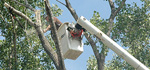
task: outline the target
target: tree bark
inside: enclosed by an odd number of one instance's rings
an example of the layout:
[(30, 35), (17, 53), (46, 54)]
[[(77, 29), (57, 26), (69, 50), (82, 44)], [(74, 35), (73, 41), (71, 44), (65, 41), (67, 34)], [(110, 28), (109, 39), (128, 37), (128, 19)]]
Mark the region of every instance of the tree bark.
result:
[(72, 7), (69, 1), (70, 0), (65, 0), (66, 4), (66, 6), (76, 21), (78, 20), (78, 16), (75, 11)]
[(53, 20), (52, 16), (52, 12), (50, 8), (51, 8), (48, 0), (44, 0), (45, 4), (45, 5), (47, 16), (49, 16), (49, 21), (51, 26), (51, 30), (53, 35), (53, 40), (54, 38), (55, 45), (57, 52), (58, 60), (59, 64), (59, 68), (56, 69), (60, 70), (65, 70), (64, 58), (63, 58), (61, 49), (59, 48), (61, 47), (59, 38), (58, 37), (56, 26)]
[(98, 70), (102, 70), (100, 69), (102, 68), (101, 61), (99, 53), (99, 50), (97, 50), (96, 44), (90, 37), (86, 32), (85, 34), (84, 34), (86, 38), (90, 44), (92, 48), (97, 61), (98, 69)]

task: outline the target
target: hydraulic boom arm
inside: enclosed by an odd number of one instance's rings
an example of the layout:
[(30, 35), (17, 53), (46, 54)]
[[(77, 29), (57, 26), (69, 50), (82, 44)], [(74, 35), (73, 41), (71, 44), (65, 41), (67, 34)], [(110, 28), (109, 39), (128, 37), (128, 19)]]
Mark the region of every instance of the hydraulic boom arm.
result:
[(82, 16), (78, 19), (77, 23), (79, 24), (89, 32), (94, 35), (95, 35), (108, 47), (112, 50), (118, 55), (124, 59), (126, 61), (132, 66), (136, 69), (139, 70), (149, 70), (147, 67), (134, 57), (125, 50), (110, 38), (100, 30), (91, 23), (85, 18)]

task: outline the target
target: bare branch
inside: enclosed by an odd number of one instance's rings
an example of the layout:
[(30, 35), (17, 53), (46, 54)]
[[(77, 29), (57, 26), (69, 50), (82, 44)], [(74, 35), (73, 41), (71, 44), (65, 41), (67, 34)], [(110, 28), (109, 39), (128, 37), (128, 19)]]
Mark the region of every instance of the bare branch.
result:
[(11, 11), (18, 15), (29, 21), (32, 26), (34, 26), (35, 23), (28, 17), (26, 15), (19, 11), (15, 9), (11, 6), (9, 4), (5, 3), (4, 5), (6, 5), (4, 6), (8, 8), (13, 10)]
[(36, 25), (41, 26), (41, 21), (40, 10), (38, 10), (36, 11), (35, 12), (36, 24)]
[(119, 7), (115, 10), (115, 8), (114, 4), (111, 3), (113, 3), (112, 0), (109, 0), (110, 6), (114, 6), (112, 7), (111, 8), (111, 14), (110, 18), (113, 19), (114, 19), (117, 14), (121, 9), (125, 3), (126, 0), (122, 0), (122, 1)]
[(42, 27), (37, 27), (35, 28), (38, 34), (40, 40), (44, 49), (48, 55), (49, 55), (53, 62), (56, 67), (57, 67), (56, 64), (57, 61), (58, 63), (58, 58), (56, 53), (49, 43), (45, 36), (44, 37), (43, 30), (40, 28)]
[(109, 2), (109, 4), (111, 8), (111, 10), (115, 8), (114, 4), (112, 0), (108, 0)]
[(72, 7), (69, 1), (70, 0), (65, 0), (66, 4), (66, 6), (76, 21), (78, 20), (78, 16), (75, 11)]
[(55, 0), (58, 2), (65, 6), (67, 5), (58, 0)]
[(98, 70), (101, 70), (100, 66), (101, 68), (100, 63), (101, 65), (100, 61), (102, 61), (100, 59), (99, 50), (97, 50), (96, 44), (92, 39), (86, 32), (85, 34), (84, 34), (86, 38), (90, 44), (93, 50), (95, 56), (97, 60), (98, 68)]
[(57, 69), (60, 70), (65, 70), (64, 60), (62, 54), (62, 52), (60, 48), (61, 47), (59, 39), (58, 40), (57, 30), (52, 17), (52, 13), (50, 5), (48, 0), (44, 0), (45, 4), (46, 12), (49, 17), (49, 21), (51, 24), (50, 25), (52, 26), (51, 29), (53, 36), (54, 39), (52, 40), (54, 40), (57, 51), (58, 60), (57, 63), (55, 63)]
[(32, 11), (36, 11), (36, 9), (35, 9), (28, 4), (23, 4), (15, 0), (11, 0), (13, 1), (20, 5), (24, 6)]
[(125, 4), (126, 0), (122, 0), (121, 4), (120, 5), (116, 11), (114, 12), (114, 16), (116, 16), (119, 11), (120, 11), (124, 4)]
[[(115, 18), (117, 14), (121, 9), (125, 3), (126, 0), (122, 0), (122, 1), (118, 9), (117, 10), (113, 10), (115, 9), (115, 7), (111, 7), (111, 14), (109, 20), (109, 25), (110, 23), (108, 30), (107, 35), (110, 36), (110, 32), (111, 32), (113, 26), (114, 18)], [(113, 3), (112, 0), (109, 0), (110, 6), (114, 4), (111, 3)]]

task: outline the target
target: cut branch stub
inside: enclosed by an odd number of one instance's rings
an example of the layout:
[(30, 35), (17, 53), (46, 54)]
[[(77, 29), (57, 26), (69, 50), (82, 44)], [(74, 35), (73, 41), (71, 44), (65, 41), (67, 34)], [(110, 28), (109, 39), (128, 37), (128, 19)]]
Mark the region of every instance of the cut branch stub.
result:
[(41, 26), (41, 19), (40, 14), (40, 10), (36, 10), (35, 12), (36, 24), (37, 26)]

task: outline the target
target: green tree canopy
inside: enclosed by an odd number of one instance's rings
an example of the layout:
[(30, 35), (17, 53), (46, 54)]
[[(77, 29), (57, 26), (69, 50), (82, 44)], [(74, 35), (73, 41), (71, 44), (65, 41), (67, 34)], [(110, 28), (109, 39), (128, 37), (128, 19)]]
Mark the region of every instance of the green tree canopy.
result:
[[(118, 42), (131, 54), (144, 64), (149, 67), (150, 65), (149, 63), (150, 59), (149, 53), (150, 53), (150, 19), (150, 8), (149, 10), (150, 1), (146, 0), (145, 1), (141, 1), (143, 5), (139, 6), (135, 3), (129, 4), (127, 4), (124, 6), (123, 7), (117, 15), (115, 21), (115, 23), (113, 25), (113, 29), (111, 33), (111, 38)], [(105, 66), (105, 70), (132, 70), (135, 69), (131, 66), (125, 61), (121, 58), (119, 56), (115, 55), (111, 61), (106, 62), (107, 64)], [(105, 32), (108, 28), (106, 23), (105, 23), (104, 27), (102, 23), (104, 23), (102, 19), (98, 19), (100, 18), (100, 15), (97, 13), (96, 15), (98, 16), (95, 16), (95, 11), (91, 22), (96, 25), (100, 25), (99, 28)], [(89, 69), (93, 69), (96, 70), (95, 67), (94, 62), (96, 61), (94, 57), (91, 57), (88, 61), (88, 65), (87, 65)], [(114, 2), (116, 5), (120, 4), (118, 0)], [(108, 21), (106, 20), (105, 20), (106, 22)]]
[[(54, 65), (52, 61), (48, 56), (44, 50), (38, 37), (36, 34), (35, 29), (28, 24), (29, 22), (26, 20), (15, 14), (14, 14), (17, 19), (21, 22), (20, 24), (22, 24), (23, 28), (20, 27), (19, 23), (15, 20), (12, 17), (12, 16), (9, 11), (5, 6), (4, 8), (4, 2), (6, 2), (18, 10), (24, 13), (25, 14), (34, 21), (35, 21), (34, 16), (35, 16), (33, 11), (30, 10), (21, 4), (33, 6), (31, 7), (39, 9), (41, 10), (42, 25), (44, 29), (45, 27), (45, 23), (48, 25), (45, 21), (45, 17), (44, 17), (46, 10), (45, 12), (44, 2), (40, 0), (19, 0), (18, 1), (14, 0), (1, 0), (0, 5), (0, 19), (3, 19), (1, 20), (0, 21), (0, 27), (1, 35), (5, 38), (4, 40), (0, 40), (0, 61), (0, 69), (5, 70), (12, 69), (16, 69), (16, 70), (20, 69), (27, 70), (31, 69), (36, 70), (44, 70), (55, 69)], [(58, 16), (61, 15), (62, 11), (57, 5), (53, 5), (52, 9), (54, 16)], [(54, 43), (51, 39), (51, 36), (48, 34), (46, 34), (46, 36), (53, 47), (54, 47)], [(16, 35), (16, 43), (14, 43), (14, 35)], [(13, 45), (16, 44), (16, 46)], [(15, 56), (16, 54), (16, 58)], [(26, 1), (28, 2), (25, 2)]]

